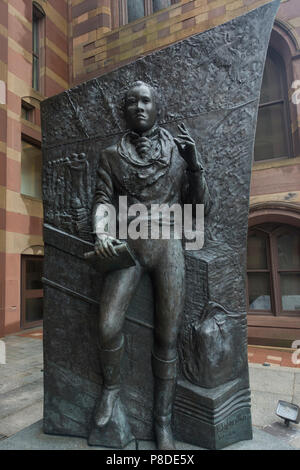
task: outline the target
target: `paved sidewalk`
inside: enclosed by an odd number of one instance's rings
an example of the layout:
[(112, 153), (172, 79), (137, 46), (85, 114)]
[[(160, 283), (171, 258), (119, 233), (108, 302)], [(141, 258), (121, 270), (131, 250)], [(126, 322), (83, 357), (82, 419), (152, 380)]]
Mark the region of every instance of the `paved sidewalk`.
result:
[(36, 335), (34, 336), (10, 335), (3, 339), (6, 345), (6, 364), (0, 364), (0, 439), (14, 434), (40, 419), (43, 412), (43, 350), (41, 329), (29, 331)]
[[(6, 364), (0, 364), (0, 449), (16, 449), (24, 439), (36, 439), (44, 449), (50, 443), (56, 448), (71, 445), (75, 448), (86, 449), (86, 441), (82, 440), (67, 444), (66, 437), (62, 440), (52, 436), (45, 437), (41, 431), (41, 421), (43, 413), (43, 370), (42, 329), (36, 328), (2, 338), (6, 345)], [(253, 449), (288, 448), (300, 449), (300, 425), (291, 424), (288, 429), (275, 414), (276, 407), (279, 399), (300, 405), (300, 368), (291, 362), (291, 351), (257, 348), (249, 346), (249, 357), (250, 384), (252, 393), (252, 417), (254, 428), (254, 440), (234, 445), (234, 449)], [(291, 363), (294, 367), (286, 367), (287, 361)], [(139, 448), (153, 445), (144, 443)]]

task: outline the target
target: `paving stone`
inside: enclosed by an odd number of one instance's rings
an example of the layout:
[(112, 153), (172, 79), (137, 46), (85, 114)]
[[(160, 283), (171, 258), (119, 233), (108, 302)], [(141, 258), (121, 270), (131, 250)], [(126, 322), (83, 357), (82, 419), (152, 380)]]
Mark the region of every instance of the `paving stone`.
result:
[(29, 406), (42, 399), (43, 395), (43, 379), (40, 379), (34, 382), (20, 387), (8, 393), (0, 394), (0, 418), (6, 417), (15, 412), (23, 409)]
[(300, 370), (298, 373), (298, 369), (296, 374), (295, 372), (294, 389), (294, 394), (300, 396)]
[(253, 439), (248, 441), (242, 441), (227, 447), (227, 448), (223, 450), (292, 450), (293, 448), (287, 443), (276, 437), (275, 437), (264, 431), (253, 426)]
[(1, 379), (0, 386), (0, 394), (7, 393), (20, 387), (39, 380), (43, 377), (43, 373), (39, 370), (37, 371), (27, 372), (14, 375), (10, 380), (6, 380), (3, 383)]
[[(252, 390), (251, 394), (252, 424), (255, 426), (262, 427), (274, 422), (276, 418), (275, 412), (277, 408), (278, 401), (282, 400), (290, 402), (292, 401), (292, 395), (286, 395), (282, 393), (273, 393), (262, 391)], [(277, 420), (280, 420), (279, 416)]]
[(263, 428), (264, 431), (280, 439), (281, 441), (286, 443), (296, 449), (300, 448), (300, 426), (296, 424), (292, 423), (287, 427), (284, 423), (284, 421), (277, 421)]
[(285, 395), (292, 395), (294, 386), (294, 369), (291, 369), (273, 366), (267, 367), (261, 365), (253, 364), (249, 366), (250, 384), (250, 388), (255, 391), (260, 391), (266, 393), (268, 392), (273, 393), (279, 393)]
[(290, 445), (294, 448), (296, 449), (300, 449), (300, 437), (298, 437), (290, 441)]
[(43, 400), (38, 400), (40, 401), (35, 401), (35, 403), (19, 411), (15, 412), (4, 418), (0, 419), (0, 433), (7, 436), (11, 436), (34, 423), (42, 419), (43, 415)]
[(300, 392), (299, 392), (295, 394), (294, 394), (292, 399), (292, 403), (293, 403), (299, 406), (300, 408)]

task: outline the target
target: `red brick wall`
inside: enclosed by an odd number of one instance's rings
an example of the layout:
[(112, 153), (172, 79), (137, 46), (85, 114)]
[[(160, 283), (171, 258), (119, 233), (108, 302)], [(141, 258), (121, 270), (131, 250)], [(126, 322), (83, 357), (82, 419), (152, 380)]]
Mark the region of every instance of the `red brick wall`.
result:
[[(7, 102), (0, 104), (0, 266), (0, 336), (20, 329), (20, 264), (21, 254), (34, 245), (43, 246), (42, 230), (43, 214), (42, 201), (21, 195), (21, 135), (41, 143), (40, 113), (39, 103), (47, 96), (59, 93), (69, 87), (69, 0), (58, 0), (38, 1), (45, 12), (41, 42), (42, 46), (41, 57), (42, 57), (41, 70), (42, 85), (40, 91), (32, 90), (32, 0), (0, 0), (0, 79), (5, 85)], [(21, 107), (22, 99), (34, 107), (35, 122), (30, 122), (21, 118)]]

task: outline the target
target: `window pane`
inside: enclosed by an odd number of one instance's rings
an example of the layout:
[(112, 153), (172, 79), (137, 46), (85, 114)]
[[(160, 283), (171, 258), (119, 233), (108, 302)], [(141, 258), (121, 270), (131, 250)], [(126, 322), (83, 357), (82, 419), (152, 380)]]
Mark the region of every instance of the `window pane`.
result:
[(42, 159), (41, 149), (25, 141), (22, 141), (21, 169), (21, 193), (27, 195), (41, 199), (42, 194), (41, 185), (41, 181)]
[(280, 235), (277, 239), (278, 247), (278, 255), (279, 269), (300, 269), (300, 236), (296, 233), (291, 232)]
[(43, 298), (30, 298), (26, 299), (26, 314), (25, 312), (26, 318), (26, 322), (30, 322), (42, 320), (43, 318)]
[(247, 265), (248, 269), (267, 269), (266, 241), (265, 237), (259, 234), (253, 233), (248, 238), (248, 260)]
[(134, 21), (139, 18), (145, 16), (144, 0), (127, 0), (128, 10), (128, 22), (130, 22)]
[(27, 260), (26, 263), (26, 289), (43, 289), (42, 278), (43, 265), (43, 261), (41, 260)]
[(153, 0), (153, 12), (155, 12), (162, 9), (166, 8), (171, 5), (171, 0)]
[(284, 105), (283, 103), (265, 107), (259, 110), (256, 134), (255, 149), (255, 160), (257, 161), (282, 157), (288, 157), (288, 145), (286, 137), (284, 118)]
[(39, 89), (39, 58), (35, 56), (33, 56), (32, 71), (32, 86), (34, 89), (38, 91)]
[(32, 30), (33, 48), (33, 53), (37, 55), (39, 54), (39, 21), (37, 18), (33, 18)]
[(292, 274), (293, 273), (286, 274), (288, 273), (281, 273), (280, 276), (281, 287), (282, 305), (283, 310), (287, 310), (291, 311), (296, 310), (300, 310), (300, 273)]
[(249, 306), (250, 310), (264, 310), (271, 311), (270, 283), (270, 278), (269, 273), (248, 273), (248, 286), (249, 302)]
[(268, 55), (266, 61), (263, 79), (261, 92), (260, 103), (267, 103), (272, 101), (276, 101), (283, 98), (283, 95), (281, 83), (281, 69), (279, 65)]
[(21, 112), (21, 117), (26, 120), (29, 120), (29, 110), (23, 106), (22, 105)]
[(21, 110), (21, 117), (26, 120), (33, 122), (34, 120), (34, 109), (32, 108), (30, 108), (24, 105), (22, 105)]

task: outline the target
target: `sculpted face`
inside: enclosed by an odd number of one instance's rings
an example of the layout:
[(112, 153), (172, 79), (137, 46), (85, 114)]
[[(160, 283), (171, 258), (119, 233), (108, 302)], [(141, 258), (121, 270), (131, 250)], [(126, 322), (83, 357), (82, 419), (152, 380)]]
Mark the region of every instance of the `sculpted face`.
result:
[(151, 90), (147, 85), (142, 84), (132, 87), (128, 92), (126, 96), (125, 111), (125, 116), (128, 127), (133, 130), (140, 133), (145, 132), (151, 129), (156, 122), (157, 114), (157, 109), (155, 101)]

